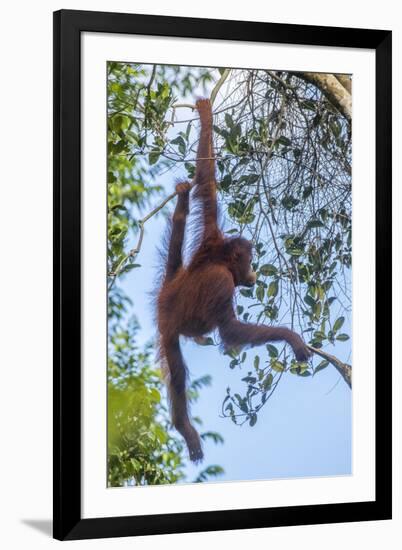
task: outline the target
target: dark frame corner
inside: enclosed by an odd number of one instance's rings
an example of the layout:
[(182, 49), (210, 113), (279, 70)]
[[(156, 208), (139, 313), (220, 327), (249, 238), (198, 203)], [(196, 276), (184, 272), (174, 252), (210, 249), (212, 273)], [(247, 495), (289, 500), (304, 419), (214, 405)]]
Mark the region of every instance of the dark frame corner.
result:
[[(391, 333), (383, 327), (391, 325), (391, 138), (392, 132), (391, 109), (391, 73), (392, 31), (217, 20), (81, 11), (62, 10), (54, 12), (54, 329), (54, 537), (63, 540), (201, 531), (390, 519), (392, 513), (391, 382)], [(81, 296), (80, 163), (80, 35), (85, 32), (140, 34), (211, 39), (284, 43), (373, 49), (376, 53), (376, 282), (381, 285), (381, 297), (376, 293), (376, 339), (382, 343), (381, 351), (376, 353), (376, 501), (365, 502), (254, 509), (252, 514), (245, 510), (81, 519), (81, 456), (80, 363), (81, 345), (80, 304)]]

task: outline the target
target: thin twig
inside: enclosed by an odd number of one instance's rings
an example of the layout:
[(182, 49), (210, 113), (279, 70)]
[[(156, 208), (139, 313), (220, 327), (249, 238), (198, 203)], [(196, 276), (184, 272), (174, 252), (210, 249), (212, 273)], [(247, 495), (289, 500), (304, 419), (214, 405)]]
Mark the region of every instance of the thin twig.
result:
[(176, 103), (172, 105), (173, 110), (174, 109), (179, 108), (189, 108), (193, 110), (195, 110), (196, 106), (194, 104), (186, 103)]
[[(211, 93), (210, 98), (211, 104), (213, 105), (217, 95), (220, 89), (226, 80), (230, 73), (230, 69), (225, 69), (220, 78), (215, 85)], [(197, 109), (195, 104), (187, 103), (176, 103), (172, 105), (173, 110), (174, 109), (179, 108), (189, 108), (193, 110)]]
[(230, 69), (225, 69), (222, 74), (220, 78), (217, 82), (211, 93), (210, 99), (212, 106), (220, 89), (226, 80), (230, 73)]
[(128, 259), (134, 259), (140, 251), (142, 245), (144, 234), (144, 224), (152, 217), (162, 209), (168, 202), (177, 195), (176, 191), (168, 196), (156, 207), (143, 218), (137, 221), (137, 224), (139, 228), (139, 237), (136, 246), (131, 249), (126, 256), (124, 256), (117, 266), (115, 270), (109, 274), (112, 278), (108, 290), (112, 288), (116, 278), (122, 270)]

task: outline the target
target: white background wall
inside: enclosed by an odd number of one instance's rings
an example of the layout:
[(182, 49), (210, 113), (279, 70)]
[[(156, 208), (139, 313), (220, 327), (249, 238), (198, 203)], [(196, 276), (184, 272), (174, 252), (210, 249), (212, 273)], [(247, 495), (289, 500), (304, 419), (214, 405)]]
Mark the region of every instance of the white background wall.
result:
[[(0, 146), (1, 156), (0, 182), (1, 288), (1, 323), (0, 464), (0, 544), (7, 549), (21, 548), (42, 549), (59, 543), (50, 538), (52, 505), (52, 304), (52, 174), (52, 11), (61, 8), (115, 11), (198, 17), (210, 17), (292, 23), (393, 29), (394, 33), (394, 269), (394, 310), (401, 306), (401, 218), (398, 207), (402, 202), (400, 153), (402, 146), (399, 129), (401, 122), (401, 41), (402, 19), (398, 11), (398, 2), (384, 0), (380, 3), (370, 0), (359, 4), (344, 0), (333, 3), (314, 0), (289, 0), (285, 2), (242, 2), (235, 0), (226, 3), (207, 0), (199, 2), (154, 0), (150, 2), (122, 0), (90, 2), (86, 0), (58, 2), (50, 0), (35, 2), (13, 0), (3, 4), (1, 12)], [(395, 314), (394, 393), (394, 517), (393, 521), (176, 535), (68, 543), (83, 548), (135, 547), (143, 550), (161, 545), (166, 549), (197, 549), (223, 546), (235, 549), (252, 545), (267, 548), (336, 549), (358, 545), (366, 550), (382, 547), (392, 550), (400, 547), (402, 532), (401, 435), (401, 371), (400, 366), (401, 314)]]

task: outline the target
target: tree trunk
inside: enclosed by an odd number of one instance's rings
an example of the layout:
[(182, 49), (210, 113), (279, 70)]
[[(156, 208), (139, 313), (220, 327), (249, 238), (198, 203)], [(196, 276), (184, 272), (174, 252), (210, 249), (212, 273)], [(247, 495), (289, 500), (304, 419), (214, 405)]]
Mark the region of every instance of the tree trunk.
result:
[(352, 94), (352, 81), (350, 76), (349, 75), (341, 74), (337, 74), (335, 75), (338, 80), (349, 93), (350, 94)]
[[(338, 75), (338, 78), (334, 74), (302, 72), (304, 73), (295, 73), (296, 75), (319, 88), (333, 106), (351, 123), (352, 117), (352, 98), (351, 94), (346, 87), (347, 85), (351, 90), (351, 79), (344, 75)], [(341, 76), (344, 81), (344, 86), (340, 80)]]

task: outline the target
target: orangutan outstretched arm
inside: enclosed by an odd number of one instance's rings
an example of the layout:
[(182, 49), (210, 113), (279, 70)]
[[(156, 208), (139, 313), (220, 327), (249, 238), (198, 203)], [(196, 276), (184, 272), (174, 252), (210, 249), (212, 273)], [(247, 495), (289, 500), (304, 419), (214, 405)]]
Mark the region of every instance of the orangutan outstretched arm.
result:
[(217, 204), (214, 154), (212, 140), (213, 124), (212, 107), (209, 99), (200, 99), (195, 103), (200, 117), (201, 129), (199, 143), (197, 153), (197, 158), (195, 178), (195, 188), (194, 197), (200, 200), (202, 204), (203, 216), (203, 236), (202, 241), (204, 242), (210, 239), (215, 239), (220, 232), (217, 222)]
[(237, 319), (232, 306), (228, 304), (227, 308), (223, 308), (218, 325), (220, 335), (224, 343), (229, 347), (235, 347), (249, 344), (253, 346), (275, 341), (284, 341), (291, 346), (298, 361), (304, 361), (308, 360), (311, 354), (300, 336), (296, 333), (286, 327), (273, 327), (261, 324), (243, 323)]

